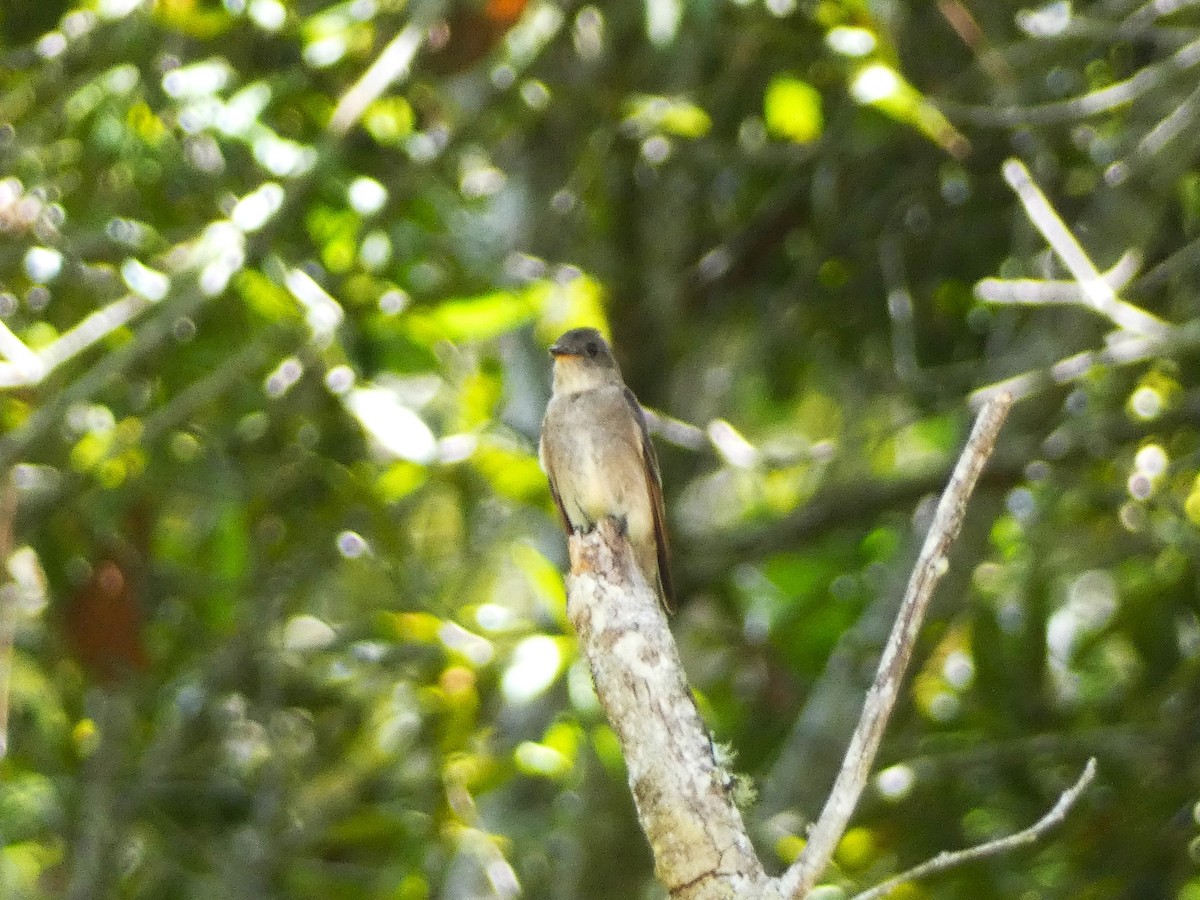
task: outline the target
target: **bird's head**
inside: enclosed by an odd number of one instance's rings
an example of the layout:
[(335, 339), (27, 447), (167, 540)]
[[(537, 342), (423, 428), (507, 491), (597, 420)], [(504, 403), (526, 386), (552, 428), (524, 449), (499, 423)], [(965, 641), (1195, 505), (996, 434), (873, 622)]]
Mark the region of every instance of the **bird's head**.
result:
[(555, 389), (569, 393), (585, 390), (605, 384), (620, 381), (619, 369), (608, 344), (598, 330), (592, 328), (577, 328), (565, 332), (548, 350), (554, 358)]

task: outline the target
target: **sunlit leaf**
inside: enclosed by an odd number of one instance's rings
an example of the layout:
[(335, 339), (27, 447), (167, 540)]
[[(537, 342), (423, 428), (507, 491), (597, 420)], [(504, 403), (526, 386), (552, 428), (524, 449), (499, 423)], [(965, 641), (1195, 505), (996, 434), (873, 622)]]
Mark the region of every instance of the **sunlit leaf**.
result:
[(200, 6), (192, 0), (158, 0), (151, 8), (159, 20), (168, 27), (194, 38), (205, 40), (214, 38), (224, 33), (235, 24), (233, 18), (221, 7)]
[(21, 338), (27, 347), (34, 350), (42, 349), (54, 342), (60, 335), (52, 324), (43, 320), (39, 320), (24, 330), (21, 334)]
[(512, 549), (512, 559), (521, 570), (547, 607), (565, 619), (566, 599), (562, 574), (556, 566), (534, 548), (526, 544), (517, 544)]
[(386, 614), (384, 618), (391, 628), (391, 635), (401, 640), (431, 643), (435, 641), (443, 623), (441, 619), (429, 613), (420, 612)]
[(459, 407), (457, 428), (464, 430), (471, 429), (485, 424), (493, 419), (497, 404), (501, 401), (503, 384), (499, 374), (480, 371), (472, 374), (464, 379), (459, 391)]
[(362, 224), (362, 218), (352, 209), (321, 206), (312, 210), (305, 221), (314, 241), (320, 246), (323, 264), (331, 271), (339, 273), (347, 271), (354, 263), (358, 250), (358, 237)]
[(396, 502), (406, 497), (425, 483), (428, 477), (428, 467), (412, 462), (399, 460), (390, 464), (375, 482), (376, 491), (385, 502)]
[(363, 126), (375, 141), (382, 145), (391, 147), (398, 146), (413, 132), (415, 124), (415, 116), (411, 106), (404, 98), (399, 96), (382, 98), (371, 103), (367, 108), (362, 119)]
[(553, 342), (564, 331), (578, 327), (595, 327), (607, 336), (610, 332), (604, 307), (605, 293), (602, 283), (586, 274), (579, 273), (563, 281), (555, 280), (542, 280), (530, 286), (529, 292), (538, 312), (539, 317), (537, 327), (538, 336), (547, 345)]
[(561, 778), (573, 771), (571, 759), (554, 747), (531, 741), (524, 741), (514, 750), (514, 760), (519, 770), (525, 774), (551, 778)]
[(623, 776), (625, 767), (619, 740), (611, 728), (607, 724), (594, 727), (591, 733), (592, 746), (598, 758), (612, 776), (619, 777)]
[(886, 562), (892, 558), (900, 546), (900, 536), (894, 527), (886, 526), (881, 526), (874, 529), (863, 538), (860, 547), (863, 558), (871, 562)]
[(428, 344), (440, 340), (462, 341), (491, 339), (524, 323), (532, 320), (537, 310), (535, 299), (530, 292), (499, 291), (477, 297), (444, 301), (429, 309), (414, 310), (405, 320), (405, 327), (414, 338)]
[(790, 76), (776, 76), (769, 84), (764, 97), (764, 117), (768, 131), (772, 134), (799, 143), (808, 143), (821, 136), (823, 128), (822, 98), (817, 89), (807, 82)]
[(778, 838), (774, 846), (775, 853), (782, 863), (789, 865), (797, 859), (806, 845), (805, 839), (797, 835), (787, 834)]
[(941, 111), (893, 68), (881, 63), (874, 63), (864, 67), (856, 73), (850, 85), (851, 96), (861, 104), (874, 107), (895, 120), (915, 128), (948, 152), (956, 156), (962, 155), (969, 145), (965, 136), (958, 132)]
[(255, 269), (244, 269), (235, 277), (234, 284), (237, 291), (251, 308), (270, 321), (287, 320), (299, 320), (299, 307), (283, 287)]
[(848, 830), (839, 841), (836, 852), (836, 860), (843, 867), (847, 869), (855, 869), (864, 867), (871, 862), (876, 852), (874, 837), (869, 829), (862, 827), (856, 827)]
[(131, 106), (127, 114), (127, 122), (130, 130), (148, 145), (155, 146), (167, 135), (167, 129), (161, 119), (155, 115), (148, 105), (144, 103), (138, 103)]
[(0, 885), (6, 885), (18, 895), (29, 896), (37, 896), (39, 882), (44, 880), (46, 871), (61, 863), (62, 852), (54, 846), (31, 840), (9, 843), (0, 850)]
[(712, 119), (701, 107), (690, 101), (677, 97), (639, 95), (626, 102), (626, 121), (644, 132), (657, 131), (685, 138), (699, 138), (707, 134), (712, 128)]
[(500, 495), (525, 502), (534, 501), (543, 498), (549, 500), (547, 481), (533, 452), (525, 452), (492, 440), (484, 440), (471, 457), (471, 463), (487, 480), (493, 489)]
[(942, 463), (948, 453), (952, 451), (961, 435), (962, 422), (960, 416), (952, 413), (920, 420), (898, 430), (887, 440), (882, 443), (875, 460), (878, 471), (884, 474), (894, 471), (918, 471), (927, 470)]

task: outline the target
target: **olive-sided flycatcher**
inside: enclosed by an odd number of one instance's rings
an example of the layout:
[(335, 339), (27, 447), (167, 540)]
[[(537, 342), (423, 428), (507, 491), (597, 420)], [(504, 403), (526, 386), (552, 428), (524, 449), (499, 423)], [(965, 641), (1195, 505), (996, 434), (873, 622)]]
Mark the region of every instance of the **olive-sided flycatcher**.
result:
[(591, 531), (602, 517), (612, 517), (626, 534), (640, 569), (669, 612), (673, 599), (668, 562), (668, 546), (659, 466), (640, 405), (625, 383), (607, 343), (596, 329), (580, 328), (565, 332), (549, 350), (554, 358), (553, 392), (543, 421), (539, 455), (567, 533)]

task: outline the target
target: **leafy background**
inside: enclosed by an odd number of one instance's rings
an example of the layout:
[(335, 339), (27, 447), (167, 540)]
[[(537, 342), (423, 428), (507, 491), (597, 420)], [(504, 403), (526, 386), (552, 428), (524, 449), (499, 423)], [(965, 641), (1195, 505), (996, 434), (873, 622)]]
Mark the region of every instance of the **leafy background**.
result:
[[(1200, 20), (1193, 3), (1077, 3), (655, 0), (606, 6), (544, 1), (211, 0), (44, 2), (0, 7), (0, 464), (7, 472), (5, 618), (12, 635), (7, 755), (0, 764), (0, 895), (17, 898), (660, 897), (627, 794), (619, 751), (592, 694), (564, 614), (564, 545), (534, 453), (550, 375), (544, 349), (566, 327), (594, 323), (611, 334), (628, 381), (657, 419), (681, 604), (673, 623), (703, 714), (760, 789), (748, 816), (763, 857), (779, 867), (794, 857), (830, 783), (929, 511), (969, 425), (973, 391), (1019, 375), (1020, 398), (952, 561), (874, 781), (828, 879), (849, 893), (942, 851), (1010, 832), (1038, 818), (1094, 754), (1100, 779), (1065, 825), (1041, 845), (900, 889), (896, 897), (1200, 898), (1200, 607), (1198, 307)], [(1006, 158), (1021, 158), (1102, 272), (1124, 260), (1122, 296), (1168, 323), (1168, 335), (1131, 360), (1103, 351), (1114, 326), (1079, 303), (1032, 307), (984, 301), (980, 279), (1022, 279), (1054, 291), (1067, 276), (1000, 173)], [(355, 87), (376, 62), (408, 48), (414, 59), (355, 109)]]

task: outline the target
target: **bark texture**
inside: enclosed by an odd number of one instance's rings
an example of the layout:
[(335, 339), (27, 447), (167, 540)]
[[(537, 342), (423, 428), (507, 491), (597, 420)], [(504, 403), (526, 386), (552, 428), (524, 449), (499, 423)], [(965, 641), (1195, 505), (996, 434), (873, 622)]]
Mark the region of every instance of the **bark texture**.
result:
[(631, 792), (654, 856), (657, 879), (679, 900), (716, 900), (720, 898), (780, 898), (775, 881), (766, 875), (748, 839), (740, 812), (732, 798), (732, 779), (716, 761), (711, 737), (700, 717), (684, 677), (677, 650), (655, 592), (645, 581), (626, 541), (612, 520), (604, 519), (593, 532), (570, 538), (571, 573), (568, 582), (568, 613), (591, 669), (597, 694), (623, 747)]

